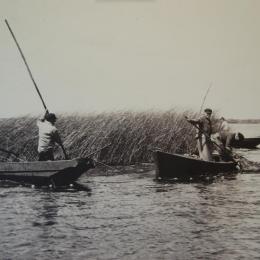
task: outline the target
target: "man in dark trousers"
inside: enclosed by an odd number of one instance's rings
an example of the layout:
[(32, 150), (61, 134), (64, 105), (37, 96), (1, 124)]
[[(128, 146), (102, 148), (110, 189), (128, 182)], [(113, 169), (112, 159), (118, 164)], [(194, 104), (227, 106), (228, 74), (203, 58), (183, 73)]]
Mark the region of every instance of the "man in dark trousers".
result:
[(57, 119), (56, 115), (52, 113), (49, 113), (48, 110), (47, 110), (43, 118), (42, 118), (37, 121), (37, 125), (39, 129), (39, 136), (38, 147), (39, 161), (45, 161), (49, 160), (53, 161), (54, 160), (54, 156), (53, 152), (55, 143), (59, 144), (61, 147), (65, 156), (65, 159), (68, 159), (68, 157), (62, 143), (60, 136), (56, 127), (55, 128), (55, 123)]

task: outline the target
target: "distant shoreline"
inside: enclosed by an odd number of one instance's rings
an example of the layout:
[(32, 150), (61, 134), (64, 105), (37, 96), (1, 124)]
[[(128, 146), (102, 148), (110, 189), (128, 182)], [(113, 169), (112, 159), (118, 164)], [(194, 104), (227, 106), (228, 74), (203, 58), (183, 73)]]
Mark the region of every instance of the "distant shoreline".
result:
[(237, 124), (260, 124), (260, 119), (228, 119), (229, 124), (230, 123)]

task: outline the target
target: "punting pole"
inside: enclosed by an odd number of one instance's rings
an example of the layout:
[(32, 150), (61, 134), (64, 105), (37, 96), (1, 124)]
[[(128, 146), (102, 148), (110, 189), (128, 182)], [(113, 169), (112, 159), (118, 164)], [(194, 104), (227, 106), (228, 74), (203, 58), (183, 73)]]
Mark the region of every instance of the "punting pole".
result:
[(199, 115), (201, 114), (205, 101), (208, 94), (212, 86), (212, 82), (211, 82), (204, 97), (200, 108)]
[(99, 152), (105, 148), (106, 148), (112, 144), (110, 143), (108, 144), (93, 152), (87, 155), (87, 157), (89, 157)]
[[(45, 109), (47, 113), (48, 111), (47, 107), (44, 101), (37, 85), (34, 79), (28, 64), (22, 51), (14, 34), (7, 20), (5, 18), (5, 22), (15, 42), (19, 51), (26, 66), (28, 72), (32, 81), (39, 96)], [(61, 147), (65, 156), (65, 159), (68, 159), (68, 157), (67, 155), (64, 147), (62, 143), (61, 146)]]
[(34, 85), (39, 96), (41, 100), (45, 110), (48, 111), (47, 107), (44, 101), (37, 85), (34, 79), (30, 69), (23, 53), (20, 47), (12, 30), (7, 20), (5, 18), (5, 22), (15, 42), (19, 51), (26, 66), (27, 70)]

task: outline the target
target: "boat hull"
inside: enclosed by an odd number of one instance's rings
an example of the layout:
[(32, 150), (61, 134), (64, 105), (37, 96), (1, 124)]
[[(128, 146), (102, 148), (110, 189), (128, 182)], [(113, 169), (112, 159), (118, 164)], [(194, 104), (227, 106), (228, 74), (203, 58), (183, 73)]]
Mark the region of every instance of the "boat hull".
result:
[(37, 185), (48, 185), (52, 184), (57, 186), (58, 185), (67, 185), (74, 182), (85, 172), (91, 168), (94, 168), (94, 164), (92, 159), (86, 158), (81, 158), (77, 159), (70, 160), (52, 161), (44, 161), (22, 162), (0, 162), (0, 180), (4, 180), (17, 182), (24, 183), (29, 183)]
[(240, 141), (234, 141), (232, 145), (232, 147), (237, 148), (253, 149), (256, 148), (259, 144), (260, 146), (260, 137), (255, 137), (257, 138), (246, 138)]
[(215, 162), (203, 161), (199, 159), (189, 157), (181, 155), (165, 153), (156, 150), (153, 154), (156, 167), (156, 179), (172, 179), (176, 178), (179, 180), (188, 180), (193, 177), (194, 179), (203, 177), (208, 176), (215, 176), (219, 174), (225, 174), (237, 171), (236, 163), (232, 162)]

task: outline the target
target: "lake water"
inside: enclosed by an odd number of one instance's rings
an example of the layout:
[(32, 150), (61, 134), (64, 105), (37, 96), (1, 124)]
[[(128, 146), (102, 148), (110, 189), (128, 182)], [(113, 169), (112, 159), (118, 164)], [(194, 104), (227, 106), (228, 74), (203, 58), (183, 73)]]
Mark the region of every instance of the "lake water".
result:
[[(154, 172), (150, 164), (145, 167), (131, 167), (119, 170), (118, 174), (111, 176), (99, 175), (83, 176), (79, 182), (92, 189), (88, 191), (74, 189), (53, 191), (47, 188), (38, 189), (34, 188), (17, 186), (0, 186), (0, 192), (1, 205), (0, 212), (0, 259), (260, 259), (260, 174), (241, 174), (232, 179), (220, 179), (212, 183), (192, 183), (188, 184), (174, 183), (159, 183), (154, 181)], [(260, 150), (242, 150), (243, 155), (260, 161)], [(247, 129), (259, 136), (260, 130), (260, 125), (249, 125)]]

